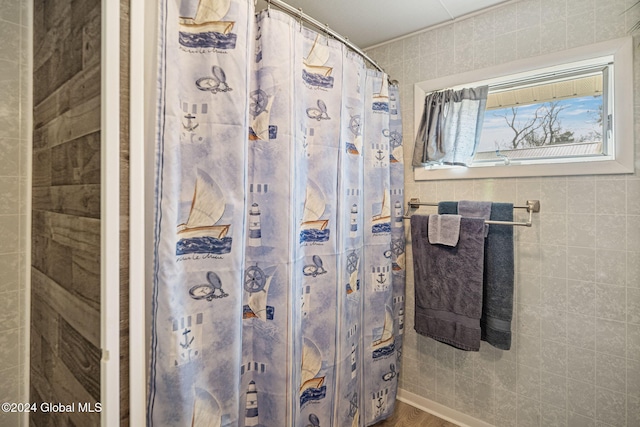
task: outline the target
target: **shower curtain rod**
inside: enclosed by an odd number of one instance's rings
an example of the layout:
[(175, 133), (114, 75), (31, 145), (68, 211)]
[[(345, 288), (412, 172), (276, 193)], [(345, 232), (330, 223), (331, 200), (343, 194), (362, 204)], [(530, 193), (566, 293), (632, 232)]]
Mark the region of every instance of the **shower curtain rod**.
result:
[[(498, 221), (490, 220), (485, 220), (485, 224), (507, 225), (532, 227), (532, 214), (540, 211), (540, 204), (539, 200), (526, 200), (526, 206), (513, 206), (514, 209), (526, 209), (529, 214), (529, 218), (527, 222)], [(417, 198), (411, 198), (408, 204), (409, 210), (415, 210), (422, 206), (438, 206), (438, 203), (434, 202), (422, 202)], [(403, 219), (410, 219), (413, 212), (409, 212), (409, 215), (403, 215)]]
[[(384, 70), (378, 64), (356, 45), (351, 42), (345, 37), (330, 28), (327, 24), (323, 24), (310, 16), (304, 13), (301, 8), (297, 9), (281, 0), (266, 0), (268, 7), (272, 5), (285, 12), (325, 32), (327, 35), (332, 37), (346, 45), (349, 48), (363, 57), (368, 62), (378, 70), (384, 73)], [(397, 81), (389, 79), (390, 83), (397, 84)]]

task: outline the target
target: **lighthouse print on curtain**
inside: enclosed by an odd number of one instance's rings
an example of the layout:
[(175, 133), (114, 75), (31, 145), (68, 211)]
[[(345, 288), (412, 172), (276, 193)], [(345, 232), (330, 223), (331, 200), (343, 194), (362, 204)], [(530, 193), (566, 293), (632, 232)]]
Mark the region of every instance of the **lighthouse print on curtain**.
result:
[(403, 156), (397, 87), (389, 86), (386, 75), (367, 69), (362, 58), (336, 41), (304, 27), (295, 19), (273, 9), (254, 15), (251, 0), (163, 0), (160, 9), (155, 231), (150, 372), (147, 425), (154, 426), (368, 426), (390, 415), (393, 410), (400, 363), (404, 308)]

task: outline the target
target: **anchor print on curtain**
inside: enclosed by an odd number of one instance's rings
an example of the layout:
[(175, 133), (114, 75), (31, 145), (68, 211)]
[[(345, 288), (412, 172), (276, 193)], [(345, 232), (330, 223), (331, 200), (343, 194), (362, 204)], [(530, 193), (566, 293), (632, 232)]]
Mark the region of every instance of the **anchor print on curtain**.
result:
[(247, 1), (211, 0), (171, 0), (160, 2), (158, 99), (156, 143), (156, 198), (153, 285), (151, 323), (150, 381), (147, 417), (147, 425), (237, 425), (241, 399), (246, 395), (248, 384), (241, 390), (242, 321), (237, 314), (242, 312), (246, 199), (246, 147), (247, 133), (246, 106), (249, 72), (247, 66), (253, 30), (252, 3)]
[(400, 363), (404, 302), (404, 256), (402, 143), (397, 88), (388, 85), (387, 76), (367, 69), (362, 58), (336, 41), (302, 26), (296, 19), (274, 10), (254, 14), (251, 0), (163, 0), (160, 7), (155, 234), (148, 425), (279, 426), (367, 426), (392, 414)]

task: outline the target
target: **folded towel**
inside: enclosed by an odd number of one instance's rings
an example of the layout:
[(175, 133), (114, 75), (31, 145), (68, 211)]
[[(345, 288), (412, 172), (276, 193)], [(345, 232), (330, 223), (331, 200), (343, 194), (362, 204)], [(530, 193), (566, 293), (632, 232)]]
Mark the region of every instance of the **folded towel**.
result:
[(461, 215), (429, 215), (429, 224), (428, 233), (429, 243), (434, 244), (440, 244), (453, 247), (457, 245), (459, 238)]
[[(486, 220), (490, 219), (492, 203), (491, 202), (473, 201), (461, 200), (458, 204), (458, 214), (465, 217), (482, 218)], [(485, 224), (485, 237), (487, 237), (489, 230), (489, 224)]]
[(415, 214), (411, 218), (411, 227), (415, 280), (415, 330), (421, 334), (464, 350), (479, 351), (481, 337), (480, 322), (482, 311), (482, 278), (484, 251), (484, 220), (475, 218), (461, 218), (459, 239), (456, 247), (440, 245), (432, 245), (428, 243), (429, 225), (429, 217)]
[[(511, 345), (511, 324), (513, 309), (514, 277), (514, 256), (513, 225), (492, 225), (485, 241), (485, 258), (483, 280), (483, 304), (481, 324), (482, 330), (482, 339), (498, 349), (509, 350)], [(513, 221), (513, 204), (507, 203), (492, 203), (490, 219), (498, 221)], [(439, 202), (438, 209), (438, 214), (458, 214), (458, 207), (456, 202)]]

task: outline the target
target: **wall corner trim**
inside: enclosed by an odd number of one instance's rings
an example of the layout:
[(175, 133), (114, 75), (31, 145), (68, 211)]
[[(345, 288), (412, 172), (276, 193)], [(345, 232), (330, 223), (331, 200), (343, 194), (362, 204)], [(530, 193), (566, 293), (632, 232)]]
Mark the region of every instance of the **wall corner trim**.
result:
[(120, 152), (119, 148), (120, 134), (120, 1), (102, 1), (101, 26), (101, 203), (101, 311), (101, 346), (102, 354), (100, 374), (101, 423), (103, 427), (120, 426), (120, 306), (119, 302), (120, 274)]

